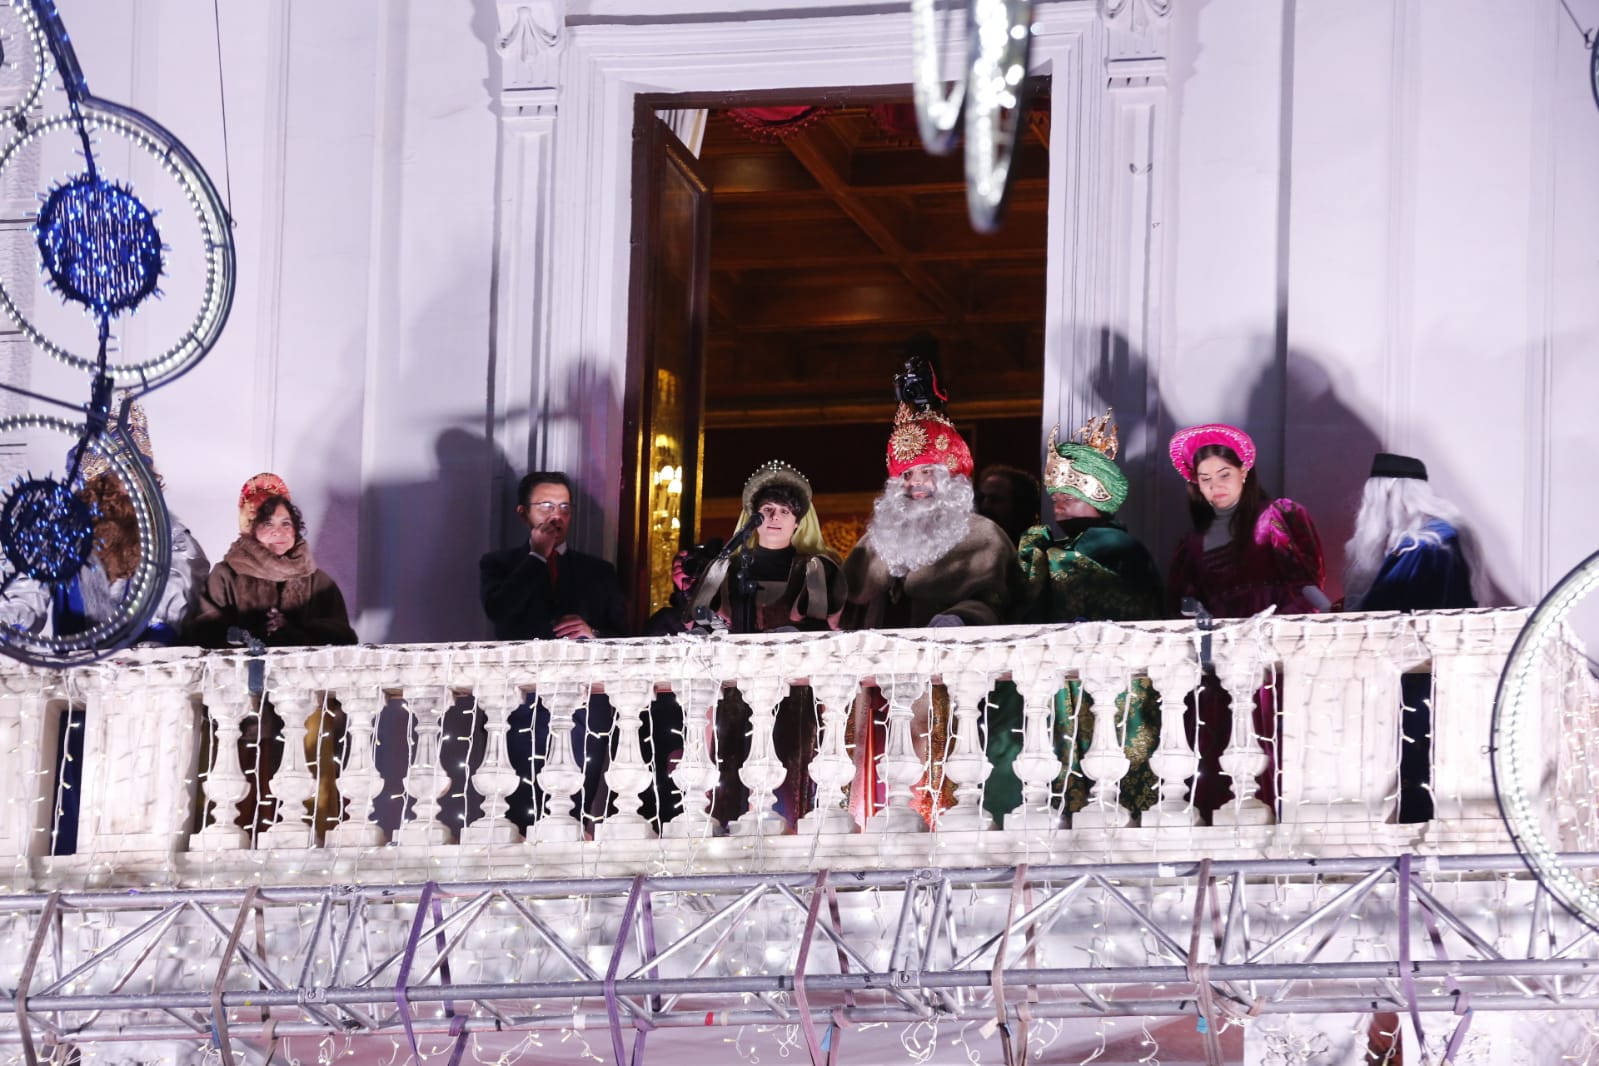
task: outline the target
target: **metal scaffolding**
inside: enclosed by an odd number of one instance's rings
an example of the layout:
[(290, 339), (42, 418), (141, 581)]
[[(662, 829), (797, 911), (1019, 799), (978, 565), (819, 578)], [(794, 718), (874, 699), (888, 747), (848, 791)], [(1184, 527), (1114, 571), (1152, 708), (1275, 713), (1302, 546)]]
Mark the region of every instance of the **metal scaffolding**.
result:
[[(1037, 1019), (1191, 1015), (1211, 1038), (1231, 1019), (1295, 1013), (1437, 1012), (1599, 1009), (1599, 937), (1552, 902), (1515, 856), (1404, 857), (1270, 860), (723, 875), (277, 888), (183, 889), (0, 897), (0, 923), (9, 931), (0, 961), (10, 1025), (0, 1024), (0, 1045), (20, 1048), (31, 1066), (44, 1048), (118, 1041), (189, 1041), (215, 1046), (231, 1066), (239, 1041), (325, 1035), (402, 1037), (420, 1057), (419, 1035), (443, 1035), (459, 1049), (471, 1033), (604, 1027), (618, 1062), (641, 1061), (650, 1031), (685, 1026), (798, 1025), (818, 1063), (838, 1044), (841, 1026), (950, 1019), (989, 1022), (1008, 1044)], [(1599, 866), (1599, 856), (1565, 856), (1571, 866)]]

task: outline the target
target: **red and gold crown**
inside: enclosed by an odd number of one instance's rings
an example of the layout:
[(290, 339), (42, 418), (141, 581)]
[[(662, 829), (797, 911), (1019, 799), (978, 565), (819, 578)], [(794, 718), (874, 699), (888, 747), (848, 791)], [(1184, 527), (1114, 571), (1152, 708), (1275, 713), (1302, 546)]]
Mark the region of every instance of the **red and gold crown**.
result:
[(916, 411), (906, 404), (901, 404), (896, 413), (894, 427), (889, 439), (887, 451), (887, 467), (891, 477), (901, 476), (905, 471), (917, 466), (936, 463), (945, 466), (950, 473), (970, 477), (974, 468), (973, 459), (968, 446), (948, 418), (941, 413), (932, 411)]
[(974, 466), (970, 450), (943, 409), (948, 396), (938, 384), (936, 369), (929, 355), (913, 342), (913, 350), (902, 372), (895, 376), (896, 395), (899, 401), (887, 450), (887, 467), (891, 477), (899, 477), (907, 470), (921, 465), (940, 464), (952, 474), (971, 477)]

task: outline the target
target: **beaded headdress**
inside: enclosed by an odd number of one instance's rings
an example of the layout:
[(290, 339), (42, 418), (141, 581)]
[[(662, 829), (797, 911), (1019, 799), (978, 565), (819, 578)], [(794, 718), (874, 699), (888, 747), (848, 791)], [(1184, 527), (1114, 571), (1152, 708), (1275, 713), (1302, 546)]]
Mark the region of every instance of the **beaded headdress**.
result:
[(780, 460), (772, 460), (758, 468), (745, 483), (742, 493), (742, 504), (746, 512), (754, 512), (754, 498), (764, 489), (773, 485), (781, 485), (789, 488), (799, 496), (806, 510), (810, 509), (813, 493), (809, 480), (799, 471), (789, 464)]
[(1169, 454), (1175, 469), (1188, 481), (1193, 482), (1196, 478), (1194, 455), (1202, 446), (1217, 445), (1227, 447), (1237, 455), (1246, 474), (1255, 465), (1256, 451), (1254, 443), (1247, 433), (1237, 427), (1226, 424), (1216, 423), (1189, 427), (1177, 432), (1170, 441)]
[(1113, 461), (1118, 451), (1118, 427), (1112, 420), (1112, 411), (1108, 408), (1104, 415), (1092, 417), (1076, 432), (1076, 442), (1058, 442), (1059, 424), (1053, 428), (1048, 440), (1044, 480), (1046, 490), (1075, 496), (1104, 513), (1114, 513), (1125, 501), (1128, 490), (1127, 479)]

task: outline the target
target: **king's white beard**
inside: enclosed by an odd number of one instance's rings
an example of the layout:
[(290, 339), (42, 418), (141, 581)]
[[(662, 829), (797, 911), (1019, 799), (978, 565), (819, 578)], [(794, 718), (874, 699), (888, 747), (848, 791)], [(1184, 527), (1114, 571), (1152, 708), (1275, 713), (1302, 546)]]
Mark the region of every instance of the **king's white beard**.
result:
[(938, 467), (941, 474), (931, 495), (923, 499), (909, 497), (901, 479), (891, 477), (874, 505), (873, 515), (862, 540), (885, 564), (891, 576), (898, 578), (936, 562), (945, 556), (969, 534), (975, 492), (968, 478), (949, 475)]

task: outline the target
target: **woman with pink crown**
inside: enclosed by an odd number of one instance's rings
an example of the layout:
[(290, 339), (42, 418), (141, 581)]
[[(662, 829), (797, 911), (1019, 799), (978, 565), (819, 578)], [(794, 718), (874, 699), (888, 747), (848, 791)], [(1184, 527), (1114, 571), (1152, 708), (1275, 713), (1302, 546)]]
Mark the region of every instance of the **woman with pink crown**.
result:
[[(1174, 607), (1183, 608), (1188, 600), (1215, 618), (1242, 618), (1273, 607), (1281, 614), (1325, 611), (1331, 603), (1321, 589), (1324, 567), (1319, 535), (1306, 509), (1290, 500), (1271, 497), (1261, 486), (1256, 469), (1256, 447), (1247, 433), (1234, 426), (1219, 423), (1187, 427), (1173, 436), (1168, 453), (1176, 470), (1186, 480), (1193, 527), (1178, 544), (1167, 582)], [(1197, 697), (1199, 772), (1193, 787), (1193, 805), (1207, 815), (1231, 798), (1218, 760), (1227, 743), (1231, 724), (1226, 695), (1214, 677), (1207, 677)], [(1253, 724), (1270, 761), (1258, 794), (1267, 808), (1275, 812), (1277, 790), (1276, 714), (1272, 688), (1258, 691)]]

